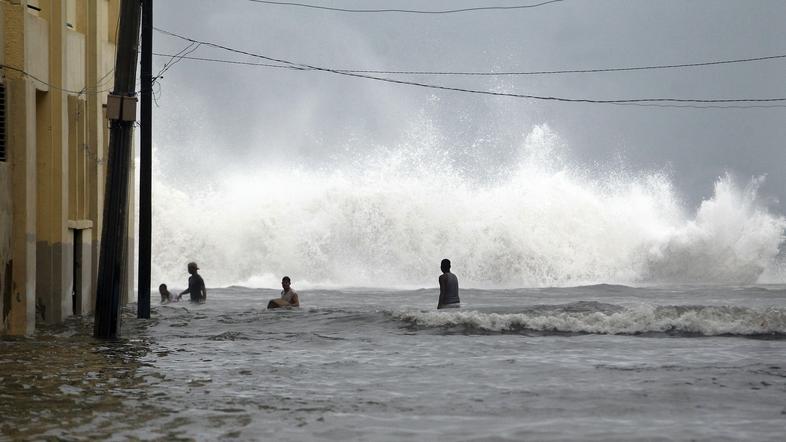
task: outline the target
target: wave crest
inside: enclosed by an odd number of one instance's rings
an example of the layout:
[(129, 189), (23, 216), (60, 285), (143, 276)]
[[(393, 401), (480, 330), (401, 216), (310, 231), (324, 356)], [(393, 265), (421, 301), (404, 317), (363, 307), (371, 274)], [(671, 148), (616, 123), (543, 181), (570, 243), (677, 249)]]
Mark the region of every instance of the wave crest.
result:
[(642, 305), (631, 308), (623, 308), (618, 311), (587, 311), (583, 309), (567, 308), (550, 309), (515, 313), (487, 313), (476, 311), (438, 312), (408, 311), (393, 313), (395, 318), (418, 327), (429, 328), (459, 328), (466, 331), (506, 333), (533, 331), (542, 332), (634, 335), (638, 334), (659, 333), (712, 336), (727, 335), (786, 335), (786, 309), (772, 307), (760, 310), (737, 307), (691, 306), (662, 306)]

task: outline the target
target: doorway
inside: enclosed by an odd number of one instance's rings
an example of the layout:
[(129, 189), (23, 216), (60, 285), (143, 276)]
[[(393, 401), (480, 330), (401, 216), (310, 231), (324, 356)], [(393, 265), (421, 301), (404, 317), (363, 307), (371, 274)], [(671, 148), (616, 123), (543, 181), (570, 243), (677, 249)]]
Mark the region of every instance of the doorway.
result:
[(73, 268), (72, 301), (72, 307), (73, 315), (83, 315), (82, 308), (83, 303), (82, 300), (82, 271), (83, 259), (82, 255), (83, 251), (82, 244), (82, 230), (75, 229), (73, 232)]

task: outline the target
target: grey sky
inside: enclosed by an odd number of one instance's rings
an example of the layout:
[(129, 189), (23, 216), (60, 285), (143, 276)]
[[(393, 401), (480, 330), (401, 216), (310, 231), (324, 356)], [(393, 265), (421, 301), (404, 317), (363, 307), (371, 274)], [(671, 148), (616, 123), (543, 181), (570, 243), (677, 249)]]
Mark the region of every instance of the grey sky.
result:
[[(206, 63), (184, 60), (165, 74), (155, 115), (158, 156), (163, 172), (177, 178), (185, 170), (217, 178), (223, 169), (251, 169), (266, 164), (322, 165), (345, 161), (359, 151), (380, 146), (393, 148), (413, 137), (412, 130), (425, 124), (437, 132), (440, 146), (481, 170), (510, 160), (526, 135), (534, 125), (549, 124), (570, 150), (573, 162), (591, 169), (599, 164), (620, 163), (630, 170), (667, 170), (690, 207), (712, 194), (714, 180), (728, 170), (745, 182), (751, 175), (768, 175), (761, 194), (772, 199), (772, 209), (783, 214), (786, 197), (786, 108), (756, 109), (680, 109), (561, 103), (473, 95), (388, 84), (324, 73)], [(526, 71), (684, 63), (786, 54), (786, 1), (671, 1), (628, 0), (566, 1), (532, 9), (474, 12), (448, 15), (356, 14), (260, 4), (242, 0), (161, 0), (156, 2), (155, 21), (159, 28), (273, 57), (332, 68), (455, 71)], [(593, 99), (666, 97), (681, 98), (753, 98), (786, 97), (786, 59), (745, 64), (640, 72), (513, 77), (401, 76), (397, 78), (475, 89)], [(330, 2), (311, 0), (307, 3), (353, 8), (399, 8), (436, 10), (478, 6), (527, 4), (529, 0), (467, 1), (344, 0)], [(171, 54), (185, 47), (182, 41), (156, 33), (155, 51)], [(259, 61), (203, 47), (190, 55), (252, 61)], [(155, 58), (156, 69), (165, 59)]]

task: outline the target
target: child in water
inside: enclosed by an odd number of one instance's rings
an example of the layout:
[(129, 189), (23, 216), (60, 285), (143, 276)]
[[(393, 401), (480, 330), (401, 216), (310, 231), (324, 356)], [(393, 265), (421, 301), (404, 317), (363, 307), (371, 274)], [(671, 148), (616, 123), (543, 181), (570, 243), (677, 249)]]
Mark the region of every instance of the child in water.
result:
[(159, 292), (161, 296), (161, 302), (162, 304), (171, 302), (176, 301), (173, 294), (172, 293), (168, 291), (167, 285), (162, 283), (159, 287)]

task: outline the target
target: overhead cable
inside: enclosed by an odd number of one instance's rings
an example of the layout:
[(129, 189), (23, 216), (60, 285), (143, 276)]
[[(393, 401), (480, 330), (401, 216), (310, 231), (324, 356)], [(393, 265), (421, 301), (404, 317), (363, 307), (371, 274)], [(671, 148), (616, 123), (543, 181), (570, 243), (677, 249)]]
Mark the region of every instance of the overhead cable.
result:
[[(292, 70), (308, 70), (303, 68), (298, 68), (293, 66), (276, 64), (253, 62), (247, 62), (235, 60), (217, 59), (213, 58), (189, 56), (180, 56), (177, 58), (188, 60), (210, 62), (241, 65), (255, 66), (287, 69)], [(172, 58), (176, 55), (152, 52), (152, 55), (160, 57)]]
[(78, 96), (90, 94), (97, 94), (110, 91), (112, 89), (99, 89), (102, 85), (103, 81), (108, 75), (114, 71), (114, 69), (108, 71), (99, 81), (95, 88), (88, 88), (86, 87), (80, 90), (72, 90), (58, 86), (43, 80), (34, 75), (27, 72), (22, 69), (0, 63), (0, 69), (6, 69), (17, 72), (24, 76), (53, 89)]
[[(386, 70), (333, 69), (338, 72), (378, 74), (415, 75), (456, 76), (518, 76), (541, 75), (571, 74), (619, 72), (701, 67), (784, 59), (786, 59), (786, 54), (769, 56), (701, 62), (680, 64), (656, 65), (610, 68), (600, 68), (557, 70), (529, 71), (505, 71), (497, 72), (475, 71), (420, 71)], [(169, 54), (153, 53), (153, 55), (164, 57), (171, 57), (199, 61), (267, 67), (301, 70), (313, 70), (308, 68), (285, 65), (279, 65), (200, 57), (180, 56)]]
[(565, 0), (550, 0), (539, 3), (526, 5), (496, 6), (475, 7), (449, 10), (418, 10), (396, 9), (353, 9), (330, 7), (318, 5), (290, 2), (285, 2), (262, 0), (247, 0), (251, 2), (282, 6), (292, 6), (338, 12), (357, 13), (398, 13), (421, 14), (446, 14), (470, 12), (496, 10), (510, 10), (534, 8), (564, 1)]
[(202, 45), (194, 42), (190, 42), (187, 46), (175, 54), (171, 55), (169, 61), (164, 63), (163, 67), (160, 70), (153, 78), (154, 82), (163, 77), (163, 74), (167, 71), (173, 66), (179, 62), (190, 54), (196, 51)]
[(464, 72), (458, 71), (454, 72), (432, 71), (395, 71), (373, 70), (355, 70), (339, 69), (339, 71), (357, 73), (384, 74), (425, 75), (487, 76), (515, 76), (538, 75), (570, 74), (591, 73), (617, 72), (684, 68), (710, 66), (780, 59), (786, 59), (786, 54), (760, 57), (702, 62), (664, 65), (650, 65), (629, 67), (609, 68), (574, 69), (564, 70), (522, 71), (486, 72)]
[(730, 104), (726, 105), (720, 104), (667, 104), (645, 103), (613, 103), (622, 106), (652, 107), (665, 108), (701, 109), (763, 109), (786, 108), (786, 103), (780, 104)]
[(198, 40), (158, 28), (153, 28), (158, 32), (191, 42), (261, 59), (287, 65), (356, 78), (362, 78), (389, 83), (407, 85), (426, 88), (484, 95), (548, 101), (601, 104), (621, 104), (636, 103), (640, 104), (659, 103), (687, 103), (691, 104), (702, 103), (726, 104), (737, 103), (767, 103), (786, 102), (786, 97), (772, 98), (713, 99), (660, 98), (608, 99), (571, 98), (555, 96), (541, 96), (529, 94), (521, 94), (480, 90), (400, 80), (389, 78), (343, 71), (275, 58), (249, 52), (210, 42)]

